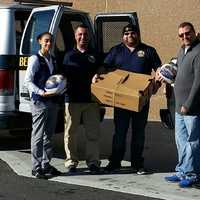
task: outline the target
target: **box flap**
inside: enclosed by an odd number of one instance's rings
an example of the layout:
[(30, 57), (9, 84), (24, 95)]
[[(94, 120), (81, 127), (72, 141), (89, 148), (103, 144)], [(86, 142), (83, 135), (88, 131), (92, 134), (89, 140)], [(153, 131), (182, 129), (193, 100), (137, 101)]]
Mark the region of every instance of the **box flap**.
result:
[(153, 78), (152, 76), (148, 75), (141, 74), (130, 72), (119, 70), (117, 70), (112, 73), (115, 74), (120, 75), (124, 77), (124, 80), (120, 82), (120, 85), (117, 90), (118, 93), (121, 93), (133, 96), (138, 96), (142, 95), (143, 96)]

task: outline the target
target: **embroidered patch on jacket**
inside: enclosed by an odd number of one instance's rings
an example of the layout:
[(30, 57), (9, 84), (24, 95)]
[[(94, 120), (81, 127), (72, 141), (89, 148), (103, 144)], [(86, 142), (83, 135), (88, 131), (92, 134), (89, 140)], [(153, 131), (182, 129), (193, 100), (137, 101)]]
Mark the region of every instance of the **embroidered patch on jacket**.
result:
[(145, 56), (145, 52), (141, 50), (137, 52), (138, 57), (144, 57)]
[(88, 57), (88, 61), (92, 63), (95, 63), (96, 61), (95, 57), (93, 55), (89, 55)]

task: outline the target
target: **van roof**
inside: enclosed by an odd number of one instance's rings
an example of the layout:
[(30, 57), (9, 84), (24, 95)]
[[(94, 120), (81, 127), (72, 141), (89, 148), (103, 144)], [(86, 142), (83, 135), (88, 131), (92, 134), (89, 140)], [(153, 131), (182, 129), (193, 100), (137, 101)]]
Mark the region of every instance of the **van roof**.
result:
[(24, 5), (17, 3), (8, 3), (6, 4), (0, 4), (0, 9), (26, 9), (29, 8), (31, 9), (37, 6), (33, 5)]
[[(42, 7), (49, 6), (47, 5), (38, 5), (34, 4), (34, 5), (29, 4), (23, 5), (19, 3), (9, 3), (5, 4), (0, 4), (0, 9), (7, 9), (22, 10), (30, 10), (37, 7)], [(66, 6), (63, 7), (65, 7), (65, 11), (69, 11), (75, 13), (83, 13), (88, 14), (88, 13), (81, 10), (73, 9)], [(52, 6), (52, 5), (48, 5), (50, 6)], [(58, 3), (57, 5), (59, 5)], [(60, 5), (62, 5), (61, 3)]]
[[(64, 1), (50, 0), (41, 1), (35, 0), (10, 0), (9, 2), (8, 0), (6, 4), (6, 2), (0, 3), (0, 7), (7, 8), (22, 8), (20, 7), (24, 8), (23, 5), (26, 7), (28, 6), (29, 7), (39, 7), (44, 6), (57, 5), (61, 5), (71, 7), (73, 6), (73, 2), (67, 1), (69, 2)], [(23, 6), (18, 6), (21, 5)]]

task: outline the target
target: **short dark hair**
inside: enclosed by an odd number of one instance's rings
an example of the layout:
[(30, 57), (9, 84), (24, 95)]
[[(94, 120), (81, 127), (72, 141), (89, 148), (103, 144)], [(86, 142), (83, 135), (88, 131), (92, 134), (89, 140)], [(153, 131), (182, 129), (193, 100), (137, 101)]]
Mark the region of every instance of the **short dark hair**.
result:
[(40, 34), (37, 36), (37, 41), (39, 41), (43, 36), (47, 34), (50, 35), (52, 40), (53, 40), (53, 35), (49, 32), (44, 32)]
[(189, 22), (183, 22), (177, 27), (180, 28), (185, 28), (183, 27), (188, 26), (192, 29), (191, 30), (195, 32), (195, 30), (193, 24)]
[(88, 26), (82, 23), (80, 24), (79, 24), (75, 27), (75, 31), (79, 28), (83, 28), (88, 29)]

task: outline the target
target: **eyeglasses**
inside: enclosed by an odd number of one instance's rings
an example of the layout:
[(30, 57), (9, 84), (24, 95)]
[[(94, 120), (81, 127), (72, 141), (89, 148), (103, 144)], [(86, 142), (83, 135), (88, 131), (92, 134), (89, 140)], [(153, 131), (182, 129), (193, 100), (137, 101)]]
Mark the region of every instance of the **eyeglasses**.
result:
[(129, 32), (124, 32), (125, 37), (126, 36), (131, 35), (136, 35), (137, 33), (133, 31)]
[(188, 36), (191, 34), (191, 31), (187, 31), (189, 32), (182, 33), (178, 35), (181, 39), (182, 38), (185, 36), (183, 35)]

